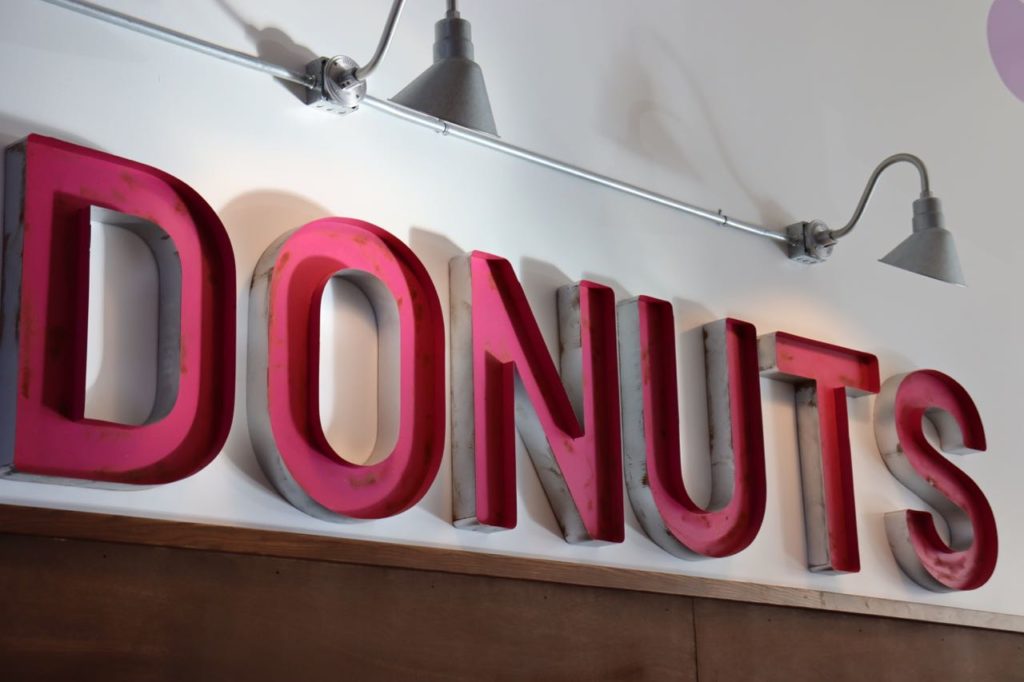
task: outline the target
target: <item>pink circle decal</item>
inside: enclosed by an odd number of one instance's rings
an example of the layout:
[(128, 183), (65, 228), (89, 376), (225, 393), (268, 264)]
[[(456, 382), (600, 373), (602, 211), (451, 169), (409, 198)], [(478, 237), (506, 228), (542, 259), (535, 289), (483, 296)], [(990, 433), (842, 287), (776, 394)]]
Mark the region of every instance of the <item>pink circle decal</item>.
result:
[(990, 11), (988, 21), (988, 40), (993, 61), (1000, 76), (1010, 91), (1019, 99), (1024, 100), (1024, 0), (995, 0)]

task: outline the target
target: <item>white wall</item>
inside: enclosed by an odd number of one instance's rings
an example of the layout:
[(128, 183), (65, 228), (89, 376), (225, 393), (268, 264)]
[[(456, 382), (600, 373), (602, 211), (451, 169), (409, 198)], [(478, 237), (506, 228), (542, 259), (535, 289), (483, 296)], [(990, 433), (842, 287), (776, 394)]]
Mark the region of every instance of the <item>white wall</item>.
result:
[[(909, 0), (733, 2), (573, 0), (463, 3), (487, 79), (499, 131), (505, 139), (676, 196), (772, 226), (819, 216), (837, 225), (846, 219), (871, 168), (889, 152), (912, 151), (925, 157), (957, 238), (969, 289), (954, 289), (875, 262), (907, 234), (917, 178), (908, 166), (885, 177), (862, 225), (824, 266), (808, 267), (787, 261), (774, 243), (713, 227), (680, 214), (453, 141), (368, 111), (343, 119), (306, 109), (283, 85), (263, 76), (107, 26), (33, 0), (6, 0), (0, 7), (0, 143), (34, 132), (48, 133), (161, 168), (193, 186), (218, 211), (232, 239), (239, 273), (238, 396), (233, 428), (224, 452), (203, 472), (178, 484), (126, 493), (0, 480), (1, 502), (207, 521), (471, 549), (795, 586), (1024, 614), (1024, 549), (1016, 534), (1024, 522), (1017, 389), (1024, 381), (1018, 345), (1024, 329), (1018, 298), (1023, 284), (1020, 186), (1024, 156), (1024, 105), (1005, 90), (989, 58), (985, 30), (988, 2)], [(448, 461), (421, 505), (397, 518), (363, 524), (333, 525), (304, 516), (273, 491), (258, 468), (248, 439), (243, 400), (247, 283), (258, 256), (278, 234), (327, 214), (356, 217), (381, 225), (405, 239), (425, 262), (447, 306), (447, 260), (460, 250), (481, 249), (505, 256), (516, 267), (549, 341), (555, 343), (554, 288), (584, 276), (613, 286), (621, 298), (644, 293), (674, 301), (680, 334), (685, 468), (691, 490), (700, 490), (707, 448), (699, 326), (729, 314), (755, 323), (761, 333), (783, 330), (869, 351), (880, 357), (883, 376), (932, 367), (953, 375), (972, 393), (986, 424), (990, 451), (956, 460), (989, 496), (1001, 532), (1000, 564), (988, 585), (972, 593), (934, 595), (900, 573), (885, 541), (882, 513), (922, 504), (889, 475), (878, 454), (871, 429), (872, 397), (850, 402), (862, 572), (836, 577), (806, 572), (791, 389), (773, 382), (763, 383), (769, 495), (765, 524), (752, 547), (734, 558), (693, 563), (674, 559), (646, 539), (631, 515), (624, 544), (596, 549), (565, 544), (527, 459), (520, 460), (520, 526), (504, 534), (480, 535), (451, 527)], [(384, 0), (225, 0), (252, 28), (247, 29), (217, 2), (104, 0), (112, 7), (217, 43), (301, 66), (311, 55), (344, 53), (365, 61), (375, 44), (387, 8)], [(427, 65), (440, 0), (409, 3), (390, 55), (370, 83), (373, 94), (389, 97)], [(340, 304), (339, 320), (365, 319), (365, 313)], [(351, 392), (365, 401), (366, 385)]]

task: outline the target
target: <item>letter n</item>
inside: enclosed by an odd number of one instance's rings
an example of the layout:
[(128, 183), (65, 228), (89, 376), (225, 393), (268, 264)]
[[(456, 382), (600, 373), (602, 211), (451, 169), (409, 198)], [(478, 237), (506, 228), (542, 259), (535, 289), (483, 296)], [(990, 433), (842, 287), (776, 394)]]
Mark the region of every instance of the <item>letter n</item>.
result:
[(451, 261), (452, 348), (452, 443), (455, 525), (483, 530), (509, 529), (516, 526), (515, 429), (519, 431), (567, 542), (621, 542), (624, 534), (621, 451), (616, 350), (614, 293), (609, 288), (587, 281), (559, 289), (557, 296), (561, 358), (560, 378), (522, 289), (506, 259), (478, 252)]

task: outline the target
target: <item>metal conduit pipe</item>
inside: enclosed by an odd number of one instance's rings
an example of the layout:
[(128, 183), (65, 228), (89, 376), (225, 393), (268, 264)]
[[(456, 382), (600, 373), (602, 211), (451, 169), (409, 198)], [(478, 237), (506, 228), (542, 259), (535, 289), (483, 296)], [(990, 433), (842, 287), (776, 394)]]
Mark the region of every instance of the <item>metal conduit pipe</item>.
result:
[[(557, 171), (697, 217), (721, 226), (732, 228), (785, 244), (791, 244), (794, 240), (786, 232), (733, 218), (717, 210), (706, 209), (510, 144), (498, 138), (433, 117), (389, 101), (366, 95), (358, 100), (368, 108), (383, 112), (402, 120), (426, 127), (442, 134), (476, 144)], [(152, 37), (313, 89), (320, 86), (315, 75), (293, 71), (286, 67), (229, 49), (111, 10), (80, 0), (42, 0), (48, 3)], [(354, 74), (360, 82), (359, 74), (368, 75), (377, 67), (391, 43), (399, 17), (404, 6), (404, 0), (394, 0), (381, 38), (374, 54), (365, 66), (356, 68)], [(457, 12), (456, 0), (447, 0), (448, 12)]]
[(418, 124), (441, 134), (466, 141), (558, 171), (575, 177), (665, 206), (715, 223), (788, 244), (789, 239), (785, 234), (768, 228), (729, 217), (720, 212), (702, 208), (555, 159), (503, 141), (499, 138), (442, 120), (392, 102), (367, 95), (361, 100), (364, 106), (384, 112), (403, 120)]
[(204, 41), (94, 4), (77, 0), (42, 0), (49, 4), (68, 9), (93, 18), (183, 47), (241, 66), (265, 73), (276, 78), (308, 87), (312, 87), (312, 78), (305, 73), (293, 71), (283, 66), (262, 60), (258, 58)]

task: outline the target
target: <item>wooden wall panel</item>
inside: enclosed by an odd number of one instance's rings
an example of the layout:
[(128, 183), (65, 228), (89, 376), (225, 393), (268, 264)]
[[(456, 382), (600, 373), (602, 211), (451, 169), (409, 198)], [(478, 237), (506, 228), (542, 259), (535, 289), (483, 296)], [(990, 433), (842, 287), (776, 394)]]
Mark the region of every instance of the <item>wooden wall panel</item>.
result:
[(691, 598), (445, 573), (88, 541), (66, 541), (28, 536), (0, 535), (0, 678), (14, 680), (360, 680), (695, 680)]
[[(765, 599), (753, 586), (722, 594), (720, 582), (515, 558), (294, 534), (0, 506), (0, 680), (355, 680), (699, 680), (703, 681), (902, 680), (1024, 681), (1024, 634), (1013, 632), (741, 601), (742, 596)], [(1001, 624), (998, 614), (975, 614), (948, 609), (936, 613)]]
[(934, 682), (1003, 682), (1024, 681), (1024, 636), (1014, 633), (832, 612), (703, 599), (694, 603), (699, 680), (743, 680), (799, 682), (906, 682), (911, 681)]
[(659, 572), (450, 549), (289, 532), (107, 514), (0, 504), (0, 533), (222, 552), (370, 566), (425, 570), (439, 572), (605, 588), (678, 596), (699, 597), (844, 612), (1024, 633), (1024, 616), (987, 612), (938, 605), (873, 598), (822, 591)]

